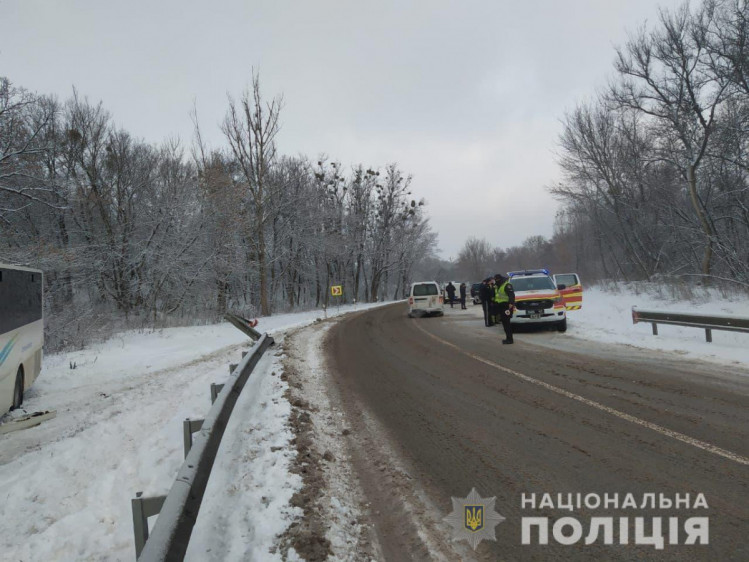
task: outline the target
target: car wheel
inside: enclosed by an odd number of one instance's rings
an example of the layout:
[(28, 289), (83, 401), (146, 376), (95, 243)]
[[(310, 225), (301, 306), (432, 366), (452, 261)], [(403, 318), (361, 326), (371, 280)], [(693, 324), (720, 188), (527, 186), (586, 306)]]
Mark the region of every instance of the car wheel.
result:
[(558, 331), (563, 333), (566, 332), (567, 328), (567, 320), (565, 317), (565, 319), (558, 323)]
[(15, 410), (21, 406), (23, 402), (24, 376), (22, 367), (19, 367), (16, 378), (13, 396), (13, 402), (10, 410)]

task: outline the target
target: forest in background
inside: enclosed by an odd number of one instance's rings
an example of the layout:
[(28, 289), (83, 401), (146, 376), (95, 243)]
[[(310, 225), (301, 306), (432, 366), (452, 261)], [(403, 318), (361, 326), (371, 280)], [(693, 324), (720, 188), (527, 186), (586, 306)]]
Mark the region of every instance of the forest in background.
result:
[(493, 273), (536, 267), (579, 272), (587, 283), (605, 280), (646, 280), (685, 285), (710, 284), (749, 289), (749, 34), (745, 0), (704, 0), (701, 4), (662, 11), (657, 21), (636, 31), (616, 50), (610, 83), (563, 116), (557, 155), (562, 177), (547, 189), (561, 202), (552, 237), (530, 236), (519, 247), (503, 248), (470, 236), (454, 261), (436, 257), (436, 234), (431, 230), (423, 200), (411, 194), (411, 178), (395, 164), (346, 168), (327, 158), (285, 157), (276, 151), (282, 98), (262, 99), (257, 75), (239, 100), (230, 99), (222, 128), (225, 144), (215, 150), (204, 147), (195, 115), (195, 137), (187, 150), (178, 140), (152, 146), (115, 127), (103, 104), (92, 104), (76, 92), (66, 101), (31, 93), (0, 78), (0, 261), (34, 266), (46, 271), (49, 347), (83, 344), (93, 334), (109, 333), (113, 326), (160, 326), (217, 320), (228, 310), (259, 314), (328, 305), (330, 284), (344, 285), (344, 302), (401, 298), (412, 279), (477, 281)]
[(149, 327), (217, 321), (229, 309), (250, 316), (330, 304), (330, 285), (343, 285), (343, 302), (401, 299), (420, 258), (433, 252), (436, 239), (425, 212), (425, 202), (411, 193), (411, 178), (394, 163), (381, 167), (359, 165), (348, 171), (333, 160), (283, 156), (276, 147), (283, 99), (263, 99), (258, 76), (253, 74), (252, 85), (239, 99), (230, 98), (222, 128), (225, 145), (212, 150), (205, 147), (194, 113), (195, 137), (188, 151), (177, 141), (149, 145), (116, 126), (101, 103), (93, 104), (76, 92), (66, 101), (32, 93), (0, 77), (0, 261), (44, 270), (47, 349), (76, 346), (124, 327)]

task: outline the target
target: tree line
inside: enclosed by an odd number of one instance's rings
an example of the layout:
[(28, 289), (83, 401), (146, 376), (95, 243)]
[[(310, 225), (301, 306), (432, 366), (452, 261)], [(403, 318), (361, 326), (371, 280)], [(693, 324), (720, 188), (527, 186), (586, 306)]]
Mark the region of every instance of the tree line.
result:
[[(547, 268), (553, 273), (584, 272), (575, 261), (575, 256), (566, 250), (566, 245), (556, 236), (549, 240), (539, 234), (526, 238), (520, 245), (504, 248), (492, 245), (488, 240), (471, 235), (464, 243), (454, 260), (444, 260), (434, 256), (427, 256), (419, 263), (418, 270), (421, 278), (445, 281), (450, 280), (459, 282), (476, 283), (498, 273), (505, 274), (509, 271), (538, 268)], [(594, 280), (586, 276), (586, 282)]]
[(749, 285), (749, 32), (745, 0), (707, 0), (693, 9), (687, 4), (673, 11), (661, 10), (656, 26), (640, 28), (616, 53), (613, 78), (605, 91), (597, 93), (592, 100), (581, 104), (564, 116), (559, 158), (564, 179), (550, 189), (565, 205), (558, 219), (556, 239), (596, 276), (646, 280), (655, 276), (721, 278)]
[(194, 112), (195, 136), (188, 150), (177, 140), (151, 145), (116, 127), (102, 103), (93, 104), (76, 92), (66, 101), (30, 92), (0, 77), (0, 261), (40, 268), (46, 272), (46, 314), (50, 348), (82, 343), (114, 322), (147, 326), (217, 320), (229, 309), (251, 315), (331, 304), (330, 285), (343, 285), (343, 302), (380, 300), (403, 296), (419, 259), (433, 251), (436, 239), (421, 201), (411, 193), (411, 177), (394, 164), (379, 167), (358, 165), (348, 170), (327, 158), (288, 157), (276, 149), (283, 98), (263, 99), (258, 76), (253, 74), (251, 86), (237, 99), (230, 98), (221, 128), (225, 142), (219, 149), (206, 147)]

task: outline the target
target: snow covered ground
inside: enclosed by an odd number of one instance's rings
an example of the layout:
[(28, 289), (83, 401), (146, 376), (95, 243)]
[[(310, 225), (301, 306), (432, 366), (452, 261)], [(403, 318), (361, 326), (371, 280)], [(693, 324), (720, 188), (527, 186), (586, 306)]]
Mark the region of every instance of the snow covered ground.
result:
[(279, 378), (283, 370), (280, 353), (270, 347), (258, 364), (241, 393), (222, 440), (185, 558), (189, 562), (244, 560), (267, 560), (279, 534), (283, 533), (293, 517), (301, 514), (301, 509), (289, 506), (292, 495), (302, 484), (301, 477), (288, 471), (295, 452), (289, 443), (293, 436), (288, 424), (291, 408), (284, 395), (288, 385)]
[(583, 306), (579, 311), (572, 311), (568, 314), (569, 336), (607, 343), (613, 343), (669, 352), (684, 357), (749, 367), (749, 334), (716, 330), (712, 331), (713, 343), (706, 343), (704, 329), (658, 324), (658, 336), (653, 336), (650, 322), (633, 324), (631, 310), (633, 305), (641, 309), (702, 314), (727, 315), (749, 317), (749, 299), (744, 296), (723, 297), (716, 291), (697, 287), (692, 291), (693, 299), (675, 298), (658, 286), (650, 284), (628, 284), (620, 283), (605, 290), (599, 287), (586, 287), (584, 291)]
[[(47, 356), (39, 380), (25, 395), (25, 411), (57, 410), (57, 417), (37, 427), (0, 436), (0, 489), (4, 515), (0, 520), (0, 561), (135, 560), (130, 499), (140, 490), (147, 496), (167, 493), (182, 462), (182, 423), (185, 418), (204, 417), (210, 408), (209, 383), (227, 380), (230, 363), (239, 363), (242, 349), (248, 348), (248, 338), (229, 323), (219, 325), (166, 329), (155, 332), (128, 332), (84, 350)], [(289, 431), (284, 428), (290, 404), (282, 397), (285, 385), (278, 377), (280, 366), (272, 349), (251, 378), (235, 411), (245, 414), (236, 418), (253, 420), (249, 426), (224, 434), (226, 457), (245, 460), (249, 471), (235, 482), (243, 512), (257, 516), (246, 537), (255, 549), (245, 554), (267, 553), (275, 535), (285, 529), (292, 514), (283, 512), (296, 481), (285, 469)], [(262, 318), (258, 329), (275, 334), (311, 323), (324, 315), (320, 310)], [(273, 517), (268, 517), (258, 506), (272, 508)], [(21, 411), (6, 415), (3, 421), (19, 415)], [(329, 309), (328, 316), (339, 314), (338, 309)], [(354, 307), (341, 307), (340, 313), (351, 311)], [(247, 493), (247, 474), (253, 493)], [(374, 305), (357, 305), (358, 311)], [(246, 529), (247, 522), (234, 522)]]
[[(37, 427), (0, 436), (0, 489), (5, 514), (0, 520), (0, 560), (32, 562), (38, 560), (134, 560), (130, 500), (138, 490), (152, 496), (168, 492), (182, 459), (182, 421), (189, 417), (203, 417), (210, 408), (209, 384), (227, 379), (229, 363), (239, 363), (241, 350), (247, 348), (247, 338), (230, 324), (209, 326), (167, 329), (155, 332), (129, 332), (81, 351), (47, 356), (39, 381), (27, 394), (24, 406), (29, 411), (57, 409), (57, 417)], [(287, 385), (281, 378), (281, 358), (273, 347), (255, 370), (236, 408), (209, 486), (224, 493), (221, 505), (206, 504), (205, 523), (198, 525), (188, 553), (191, 560), (280, 560), (280, 553), (270, 554), (276, 535), (284, 531), (297, 512), (288, 502), (301, 481), (287, 470), (294, 454), (287, 422), (290, 405), (283, 395)], [(631, 306), (749, 316), (749, 302), (744, 298), (722, 298), (713, 292), (699, 302), (670, 299), (655, 289), (644, 291), (622, 284), (613, 292), (586, 287), (583, 308), (570, 314), (569, 329), (564, 336), (664, 350), (673, 354), (749, 367), (749, 334), (713, 331), (713, 343), (705, 343), (703, 330), (659, 325), (659, 336), (653, 336), (649, 324), (632, 325)], [(321, 314), (320, 310), (261, 319), (259, 329), (280, 336), (286, 330), (314, 322)], [(234, 540), (215, 542), (210, 526), (221, 526)]]

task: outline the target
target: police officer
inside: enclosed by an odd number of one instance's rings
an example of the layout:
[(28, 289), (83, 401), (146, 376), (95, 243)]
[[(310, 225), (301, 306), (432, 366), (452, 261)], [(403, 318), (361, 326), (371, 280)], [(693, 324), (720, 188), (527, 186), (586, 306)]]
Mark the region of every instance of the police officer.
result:
[(466, 304), (466, 297), (467, 289), (466, 284), (465, 282), (461, 282), (459, 289), (461, 308), (463, 310), (467, 309)]
[(491, 326), (490, 321), (490, 305), (493, 293), (490, 289), (489, 283), (491, 278), (487, 278), (482, 281), (481, 287), (479, 289), (479, 298), (482, 304), (483, 314), (484, 314), (485, 326), (487, 327)]
[(450, 302), (450, 307), (453, 308), (453, 304), (455, 299), (455, 294), (456, 288), (450, 281), (446, 287), (446, 292), (448, 296), (448, 298)]
[(511, 323), (512, 312), (514, 310), (515, 296), (513, 288), (508, 279), (500, 274), (494, 275), (495, 286), (493, 300), (496, 307), (496, 313), (503, 326), (506, 337), (502, 342), (504, 344), (513, 344), (513, 337)]

